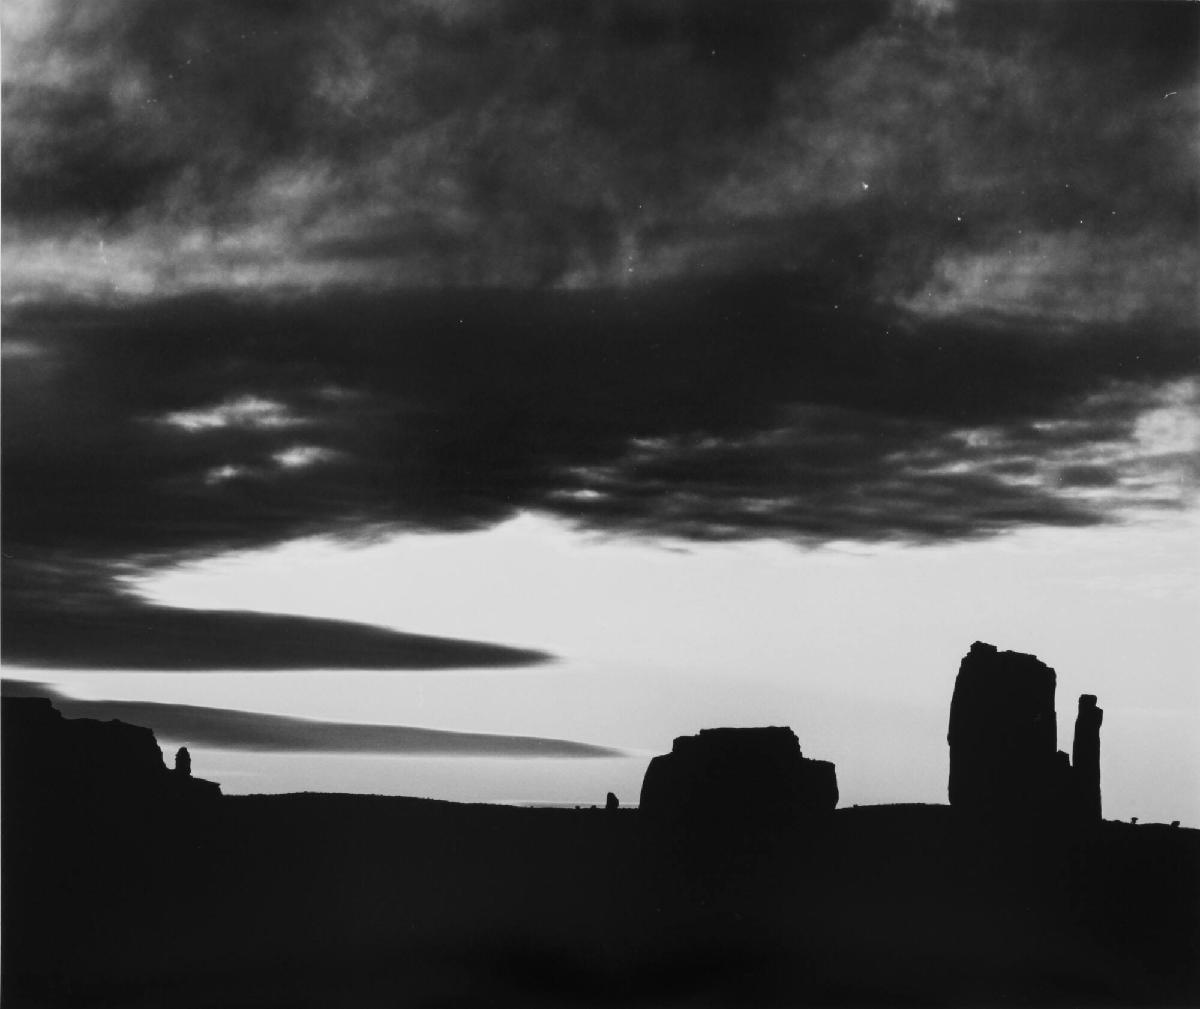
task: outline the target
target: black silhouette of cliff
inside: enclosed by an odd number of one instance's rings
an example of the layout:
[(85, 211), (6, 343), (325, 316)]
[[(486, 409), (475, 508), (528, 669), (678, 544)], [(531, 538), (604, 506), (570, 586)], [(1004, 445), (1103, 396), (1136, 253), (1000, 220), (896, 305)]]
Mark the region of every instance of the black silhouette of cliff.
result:
[(1057, 723), (1055, 707), (1056, 672), (1033, 655), (999, 650), (992, 645), (976, 641), (961, 662), (952, 697), (948, 736), (950, 751), (949, 800), (959, 812), (1001, 820), (1097, 822), (1101, 819), (1099, 731), (1103, 713), (1092, 694), (1080, 696), (1072, 758), (1057, 749)]
[(185, 769), (168, 770), (152, 730), (116, 720), (66, 719), (47, 698), (6, 696), (0, 704), (4, 788), (15, 801), (38, 799), (63, 807), (87, 808), (92, 816), (124, 815), (135, 809), (210, 802), (221, 795), (217, 783), (191, 777), (189, 760), (185, 760)]
[(702, 822), (771, 822), (804, 821), (828, 816), (837, 805), (838, 793), (834, 764), (804, 758), (796, 734), (788, 727), (702, 729), (697, 735), (675, 738), (671, 752), (652, 759), (645, 774), (640, 797), (640, 812), (659, 821)]

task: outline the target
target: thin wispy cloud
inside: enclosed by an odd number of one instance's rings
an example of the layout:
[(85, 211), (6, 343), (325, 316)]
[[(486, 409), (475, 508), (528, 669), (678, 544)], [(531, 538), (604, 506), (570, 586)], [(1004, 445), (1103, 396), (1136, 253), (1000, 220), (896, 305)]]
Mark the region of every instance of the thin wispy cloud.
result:
[(411, 756), (541, 758), (609, 758), (626, 756), (623, 750), (586, 743), (551, 738), (448, 731), (399, 725), (347, 723), (173, 703), (75, 699), (44, 684), (4, 682), (5, 697), (50, 696), (56, 708), (67, 718), (116, 719), (151, 728), (160, 739), (180, 742), (193, 747), (278, 753), (346, 753)]
[(128, 578), (139, 566), (115, 558), (84, 560), (16, 548), (4, 561), (3, 656), (5, 663), (39, 667), (141, 671), (231, 671), (264, 672), (292, 670), (358, 669), (401, 671), (523, 667), (551, 662), (551, 656), (540, 650), (418, 634), (347, 621), (257, 612), (179, 609), (148, 603), (128, 588)]

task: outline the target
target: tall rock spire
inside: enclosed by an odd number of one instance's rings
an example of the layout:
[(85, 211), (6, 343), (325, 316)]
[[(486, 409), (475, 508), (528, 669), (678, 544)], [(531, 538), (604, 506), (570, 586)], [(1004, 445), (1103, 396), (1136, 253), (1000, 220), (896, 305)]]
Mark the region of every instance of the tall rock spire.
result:
[(1100, 774), (1100, 729), (1103, 718), (1103, 710), (1097, 706), (1097, 696), (1088, 694), (1079, 697), (1072, 752), (1073, 781), (1078, 814), (1083, 821), (1099, 821), (1102, 817)]

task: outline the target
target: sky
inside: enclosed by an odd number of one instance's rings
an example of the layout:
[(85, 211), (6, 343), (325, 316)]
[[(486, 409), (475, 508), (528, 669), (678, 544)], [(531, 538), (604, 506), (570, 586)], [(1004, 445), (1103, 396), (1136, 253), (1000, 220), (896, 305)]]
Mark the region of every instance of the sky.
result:
[(1197, 326), (1200, 7), (1170, 2), (765, 2), (744, 10), (711, 0), (308, 2), (8, 2), (3, 9), (3, 663), (9, 689), (51, 691), (67, 714), (147, 723), (229, 793), (336, 789), (489, 801), (634, 802), (647, 759), (710, 725), (790, 724), (808, 756), (836, 761), (843, 803), (945, 800), (946, 724), (956, 665), (975, 639), (1039, 656), (1058, 671), (1059, 745), (1068, 751), (1077, 695), (1099, 694), (1107, 815), (1200, 823), (1200, 506), (1200, 348)]

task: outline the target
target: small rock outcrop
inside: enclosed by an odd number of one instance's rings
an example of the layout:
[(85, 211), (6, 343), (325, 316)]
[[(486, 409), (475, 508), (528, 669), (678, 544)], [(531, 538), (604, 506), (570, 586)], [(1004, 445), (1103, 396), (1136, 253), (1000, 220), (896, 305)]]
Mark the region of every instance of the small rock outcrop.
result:
[(640, 808), (643, 815), (663, 821), (810, 821), (830, 814), (837, 805), (838, 793), (834, 764), (805, 758), (794, 731), (786, 727), (703, 729), (696, 735), (675, 738), (671, 753), (655, 757), (649, 764), (641, 787)]
[(1057, 724), (1055, 706), (1056, 672), (1031, 654), (999, 650), (992, 645), (976, 641), (961, 662), (951, 704), (948, 737), (950, 751), (949, 800), (958, 811), (1001, 818), (1098, 820), (1100, 816), (1099, 779), (1099, 727), (1102, 714), (1093, 695), (1081, 696), (1072, 758), (1057, 748)]

